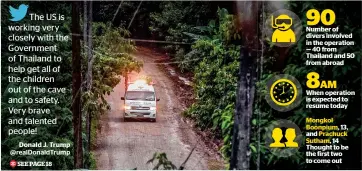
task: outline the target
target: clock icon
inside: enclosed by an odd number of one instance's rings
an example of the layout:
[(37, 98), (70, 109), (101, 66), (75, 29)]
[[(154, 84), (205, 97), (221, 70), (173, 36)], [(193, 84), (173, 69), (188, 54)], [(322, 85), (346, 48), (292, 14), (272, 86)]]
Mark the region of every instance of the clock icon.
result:
[(292, 104), (296, 99), (298, 94), (298, 90), (297, 87), (293, 81), (286, 79), (282, 78), (284, 79), (279, 79), (274, 82), (270, 88), (270, 96), (274, 103), (275, 103), (280, 106), (287, 106)]

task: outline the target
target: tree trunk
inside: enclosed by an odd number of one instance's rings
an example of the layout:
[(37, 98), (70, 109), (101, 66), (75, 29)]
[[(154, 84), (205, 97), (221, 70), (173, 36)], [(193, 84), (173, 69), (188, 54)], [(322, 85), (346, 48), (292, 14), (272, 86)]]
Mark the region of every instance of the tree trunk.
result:
[(236, 108), (234, 119), (232, 151), (230, 167), (231, 169), (244, 170), (249, 170), (250, 164), (250, 154), (251, 154), (249, 146), (250, 142), (250, 133), (251, 129), (250, 124), (251, 118), (253, 111), (253, 103), (254, 97), (256, 72), (255, 71), (255, 56), (251, 55), (247, 49), (241, 47), (240, 65), (238, 87), (237, 91)]
[(83, 160), (82, 134), (82, 124), (81, 101), (80, 103), (81, 97), (80, 93), (81, 83), (81, 67), (80, 44), (80, 30), (79, 21), (80, 17), (79, 16), (79, 6), (80, 8), (79, 2), (72, 2), (72, 71), (72, 94), (73, 98), (72, 109), (73, 117), (74, 139), (74, 167), (77, 169), (82, 168)]
[[(91, 91), (92, 89), (92, 80), (93, 82), (92, 73), (92, 69), (94, 58), (93, 60), (93, 56), (92, 49), (93, 51), (92, 30), (92, 8), (93, 2), (91, 1), (87, 1), (88, 5), (88, 10), (87, 17), (88, 15), (87, 26), (87, 37), (88, 39), (87, 44), (88, 48), (87, 53), (88, 58), (87, 83), (87, 91)], [(88, 139), (88, 151), (90, 154), (91, 144), (91, 128), (92, 118), (91, 111), (88, 111), (87, 114), (87, 121), (88, 125), (87, 129)]]
[[(86, 53), (87, 59), (87, 65), (86, 80), (86, 84), (85, 88), (87, 92), (90, 92), (92, 88), (92, 73), (93, 57), (92, 48), (93, 50), (92, 43), (92, 1), (84, 1), (84, 15), (83, 13), (84, 21), (84, 27), (83, 31), (84, 43), (84, 52)], [(92, 123), (91, 111), (87, 110), (89, 111), (85, 111), (86, 121), (86, 129), (87, 141), (88, 141), (86, 149), (87, 154), (87, 160), (85, 165), (89, 170), (90, 159), (91, 139), (91, 121)]]
[(257, 69), (256, 64), (257, 52), (258, 36), (258, 2), (246, 1), (242, 2), (238, 2), (238, 11), (242, 11), (243, 13), (239, 19), (242, 30), (241, 35), (242, 33), (243, 44), (241, 44), (239, 78), (238, 83), (236, 103), (233, 132), (232, 151), (230, 165), (230, 169), (245, 170), (250, 170), (250, 162), (251, 152), (249, 147), (250, 141), (251, 128), (250, 124), (253, 111), (253, 104), (255, 91), (256, 69)]
[(92, 32), (92, 21), (93, 19), (92, 14), (93, 10), (92, 5), (93, 7), (93, 2), (91, 1), (87, 1), (88, 5), (88, 12), (87, 17), (88, 15), (87, 26), (87, 39), (88, 37), (87, 46), (88, 46), (87, 50), (88, 62), (87, 79), (88, 80), (87, 85), (87, 90), (89, 90), (90, 91), (92, 87), (92, 68), (94, 59), (93, 58), (93, 52), (92, 54), (93, 49)]
[[(83, 38), (84, 54), (86, 54), (85, 57), (87, 60), (87, 62), (89, 58), (88, 49), (88, 3), (87, 1), (83, 1)], [(84, 110), (84, 115), (86, 118), (86, 126), (85, 130), (87, 137), (88, 142), (86, 143), (85, 154), (87, 154), (85, 158), (86, 161), (84, 162), (85, 167), (83, 168), (89, 169), (89, 167), (90, 157), (88, 148), (90, 145), (90, 141), (88, 140), (90, 135), (88, 132), (89, 126), (90, 128), (89, 121), (89, 114), (87, 110)], [(85, 83), (86, 81), (85, 91), (88, 91), (88, 87), (89, 79), (87, 71), (85, 74), (86, 76), (86, 78)], [(89, 100), (88, 98), (87, 100)], [(88, 71), (88, 68), (87, 69)], [(84, 105), (84, 102), (83, 103)]]

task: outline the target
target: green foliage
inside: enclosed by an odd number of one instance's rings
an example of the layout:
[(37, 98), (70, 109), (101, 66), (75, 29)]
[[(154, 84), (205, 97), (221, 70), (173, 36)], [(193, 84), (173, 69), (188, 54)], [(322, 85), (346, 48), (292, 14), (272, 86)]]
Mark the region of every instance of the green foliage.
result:
[(177, 170), (177, 168), (172, 162), (168, 160), (167, 155), (164, 153), (154, 153), (153, 157), (148, 161), (147, 160), (147, 164), (150, 163), (152, 163), (157, 160), (157, 163), (153, 169), (154, 170), (160, 170), (160, 168), (164, 170)]
[(89, 168), (91, 170), (96, 170), (97, 169), (96, 160), (95, 156), (93, 152), (90, 152), (89, 156), (90, 154), (90, 162), (91, 164)]
[[(93, 23), (94, 30), (93, 35), (97, 35), (94, 38), (94, 54), (93, 73), (93, 79), (92, 90), (87, 92), (83, 92), (83, 111), (92, 111), (92, 116), (95, 117), (109, 108), (107, 103), (105, 99), (104, 100), (104, 95), (109, 95), (115, 86), (119, 83), (121, 79), (120, 75), (124, 75), (129, 72), (134, 71), (139, 71), (143, 64), (133, 59), (135, 58), (130, 55), (135, 49), (134, 43), (129, 40), (125, 38), (129, 36), (129, 32), (121, 28), (116, 28), (108, 27), (102, 23)], [(84, 67), (84, 75), (86, 75), (86, 67)], [(86, 59), (84, 65), (87, 66)]]
[[(108, 27), (103, 23), (93, 23), (94, 37), (94, 54), (93, 56), (94, 60), (92, 74), (93, 74), (92, 85), (92, 89), (89, 91), (85, 91), (82, 93), (83, 105), (82, 110), (90, 113), (92, 117), (91, 140), (93, 144), (95, 141), (99, 118), (101, 114), (105, 113), (108, 108), (109, 110), (109, 105), (104, 97), (112, 92), (114, 87), (122, 80), (120, 76), (124, 76), (127, 73), (133, 71), (140, 71), (142, 64), (134, 59), (130, 54), (135, 50), (135, 47), (131, 41), (126, 39), (130, 34), (125, 29)], [(87, 67), (84, 67), (83, 75), (87, 74)], [(84, 60), (84, 66), (87, 66), (87, 60)], [(93, 164), (91, 160), (89, 164)], [(88, 141), (85, 138), (84, 141)]]
[[(234, 122), (234, 117), (233, 119), (234, 111), (235, 107), (234, 104), (229, 104), (222, 112), (221, 114), (221, 118), (220, 119), (217, 115), (213, 115), (214, 121), (217, 120), (221, 120), (221, 129), (223, 137), (223, 141), (224, 143), (220, 150), (221, 150), (222, 153), (224, 158), (227, 161), (231, 160), (230, 159), (232, 147), (231, 141), (232, 139), (232, 130)], [(217, 125), (215, 122), (214, 125)]]
[(202, 30), (205, 34), (201, 36), (193, 36), (193, 38), (198, 38), (198, 40), (193, 44), (192, 49), (185, 57), (186, 59), (199, 58), (200, 60), (196, 66), (194, 72), (194, 86), (195, 96), (197, 101), (187, 110), (186, 115), (192, 118), (194, 118), (198, 126), (204, 129), (210, 128), (214, 131), (216, 136), (224, 140), (224, 145), (221, 149), (221, 151), (226, 160), (229, 160), (231, 149), (231, 145), (234, 107), (236, 92), (238, 68), (239, 66), (238, 60), (239, 56), (239, 46), (233, 43), (235, 37), (237, 39), (241, 36), (236, 33), (234, 25), (234, 16), (229, 14), (225, 9), (218, 9), (219, 22), (211, 21), (207, 27), (198, 27), (198, 29)]
[(189, 2), (177, 1), (171, 2), (162, 2), (160, 5), (161, 12), (154, 12), (150, 14), (151, 20), (151, 26), (149, 27), (152, 33), (156, 35), (159, 38), (163, 39), (167, 41), (183, 42), (187, 42), (189, 40), (181, 33), (185, 32), (189, 32), (193, 27), (204, 23), (203, 18), (205, 18), (209, 12), (208, 3), (202, 2)]
[[(257, 96), (252, 121), (252, 135), (251, 139), (252, 159), (252, 168), (255, 168), (257, 164), (258, 152), (260, 156), (260, 169), (319, 169), (319, 166), (305, 163), (305, 149), (300, 148), (299, 153), (288, 158), (279, 158), (272, 154), (267, 149), (264, 136), (259, 137), (258, 134), (265, 135), (270, 120), (285, 119), (295, 122), (302, 130), (305, 126), (305, 117), (324, 118), (334, 117), (336, 121), (335, 125), (346, 124), (352, 128), (348, 137), (348, 141), (340, 139), (344, 145), (349, 145), (351, 150), (344, 153), (344, 161), (353, 160), (347, 156), (354, 156), (358, 158), (352, 151), (360, 151), (361, 133), (360, 107), (361, 101), (361, 77), (360, 73), (361, 41), (361, 32), (360, 25), (352, 22), (359, 21), (360, 11), (348, 10), (360, 3), (346, 2), (333, 2), (329, 3), (321, 2), (290, 2), (291, 9), (300, 17), (304, 28), (306, 25), (306, 11), (313, 8), (320, 10), (329, 9), (333, 9), (337, 16), (349, 16), (347, 17), (337, 18), (336, 25), (340, 27), (340, 32), (345, 33), (353, 33), (354, 40), (356, 44), (355, 46), (347, 46), (339, 48), (339, 53), (355, 52), (357, 58), (345, 60), (345, 66), (309, 66), (305, 65), (306, 58), (304, 37), (306, 33), (302, 33), (301, 38), (296, 45), (292, 47), (285, 62), (286, 64), (283, 70), (278, 72), (273, 72), (273, 67), (276, 63), (275, 59), (280, 58), (275, 47), (269, 46), (269, 44), (264, 44), (267, 48), (263, 49), (264, 53), (263, 74), (257, 84)], [(266, 86), (266, 81), (274, 74), (284, 73), (296, 77), (302, 85), (303, 89), (306, 89), (305, 82), (307, 73), (312, 71), (318, 72), (321, 78), (328, 80), (337, 80), (340, 90), (348, 89), (356, 91), (356, 96), (350, 96), (349, 106), (347, 110), (330, 109), (305, 109), (305, 101), (303, 101), (298, 108), (288, 112), (277, 112), (271, 109), (264, 99), (267, 93)], [(356, 161), (352, 162), (346, 162), (343, 164), (328, 164), (322, 165), (326, 169), (340, 169), (344, 168), (353, 169), (360, 168), (360, 163)]]
[(207, 24), (210, 13), (210, 6), (208, 2), (175, 1), (166, 1), (160, 3), (160, 8), (162, 11), (158, 12), (154, 12), (150, 14), (151, 21), (149, 28), (154, 39), (163, 40), (171, 43), (162, 47), (175, 58), (175, 61), (179, 62), (178, 65), (181, 70), (189, 70), (193, 69), (193, 65), (192, 65), (187, 61), (183, 58), (186, 52), (188, 52), (190, 48), (189, 45), (181, 45), (176, 43), (190, 43), (194, 41), (191, 37), (183, 33), (191, 33), (200, 33), (196, 26), (205, 25)]
[[(304, 39), (305, 33), (301, 36), (302, 38), (289, 52), (284, 69), (275, 73), (276, 59), (280, 59), (277, 49), (265, 42), (265, 46), (262, 66), (263, 72), (256, 84), (256, 96), (251, 124), (252, 130), (250, 148), (252, 153), (251, 168), (256, 168), (257, 164), (263, 169), (287, 168), (295, 169), (297, 165), (299, 169), (317, 169), (313, 166), (305, 164), (305, 157), (303, 149), (295, 155), (289, 158), (279, 158), (269, 152), (265, 143), (265, 133), (269, 131), (268, 126), (271, 120), (276, 120), (282, 118), (291, 120), (302, 128), (305, 126), (305, 117), (312, 116), (317, 118), (326, 117), (334, 117), (337, 121), (336, 125), (345, 123), (349, 125), (351, 132), (349, 141), (340, 139), (356, 151), (360, 151), (360, 147), (357, 142), (360, 142), (361, 130), (360, 124), (361, 120), (359, 115), (360, 107), (361, 80), (360, 73), (361, 50), (360, 45), (361, 32), (360, 27), (352, 22), (359, 20), (355, 17), (360, 16), (360, 11), (348, 11), (347, 16), (356, 16), (348, 19), (338, 18), (336, 24), (340, 25), (340, 31), (347, 33), (352, 32), (357, 46), (343, 47), (339, 49), (340, 53), (345, 52), (355, 52), (356, 59), (348, 60), (344, 66), (334, 66), (318, 67), (305, 65)], [(182, 66), (194, 70), (194, 90), (196, 101), (184, 114), (194, 119), (199, 127), (205, 129), (212, 128), (217, 137), (223, 139), (224, 144), (221, 151), (225, 159), (229, 160), (231, 149), (231, 141), (238, 66), (239, 46), (234, 45), (240, 37), (233, 24), (233, 16), (227, 14), (226, 10), (219, 10), (218, 21), (210, 21), (207, 27), (196, 27), (198, 35), (194, 32), (183, 32), (195, 41), (190, 51), (179, 51), (176, 55), (177, 60), (189, 62), (181, 62)], [(303, 101), (300, 107), (290, 112), (282, 113), (274, 111), (266, 102), (264, 98), (267, 94), (266, 83), (274, 74), (283, 73), (292, 75), (300, 81), (303, 87), (306, 74), (312, 71), (321, 73), (321, 78), (337, 80), (342, 89), (356, 90), (356, 96), (350, 98), (348, 111), (336, 110), (318, 110), (304, 109), (305, 104)], [(327, 9), (324, 2), (291, 2), (290, 4), (301, 17), (304, 26), (306, 26), (305, 12), (310, 8)], [(345, 13), (344, 9), (349, 9), (354, 3), (335, 2), (327, 4), (329, 9), (340, 9), (335, 13), (340, 15)], [(326, 164), (326, 168), (358, 168), (356, 163), (337, 165)], [(348, 155), (354, 155), (350, 151)]]

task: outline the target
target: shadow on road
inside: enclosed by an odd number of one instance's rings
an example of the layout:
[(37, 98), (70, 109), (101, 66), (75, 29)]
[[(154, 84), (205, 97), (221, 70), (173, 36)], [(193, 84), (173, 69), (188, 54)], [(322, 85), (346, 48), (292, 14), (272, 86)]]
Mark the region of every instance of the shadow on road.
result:
[(121, 120), (124, 122), (153, 122), (152, 119), (146, 118), (126, 118), (128, 119), (125, 118)]
[(109, 122), (111, 122), (118, 123), (123, 122), (123, 118), (119, 116), (120, 117), (108, 116)]

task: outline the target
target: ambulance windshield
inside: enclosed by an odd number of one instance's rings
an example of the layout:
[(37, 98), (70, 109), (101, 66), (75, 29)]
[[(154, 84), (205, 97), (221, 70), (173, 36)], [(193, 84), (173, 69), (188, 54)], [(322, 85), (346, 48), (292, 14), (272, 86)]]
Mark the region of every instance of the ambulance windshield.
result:
[(155, 99), (155, 93), (150, 91), (127, 91), (126, 96), (126, 100), (135, 100), (150, 101), (154, 101)]

